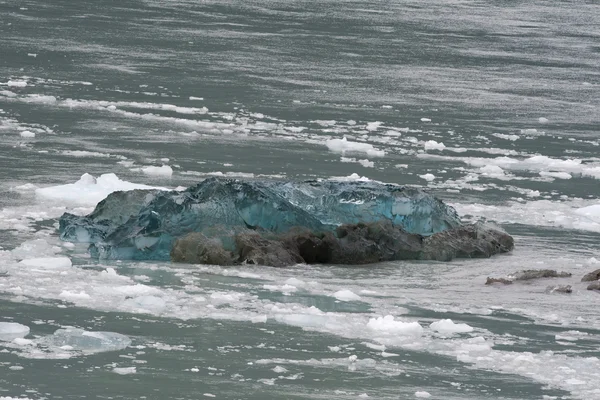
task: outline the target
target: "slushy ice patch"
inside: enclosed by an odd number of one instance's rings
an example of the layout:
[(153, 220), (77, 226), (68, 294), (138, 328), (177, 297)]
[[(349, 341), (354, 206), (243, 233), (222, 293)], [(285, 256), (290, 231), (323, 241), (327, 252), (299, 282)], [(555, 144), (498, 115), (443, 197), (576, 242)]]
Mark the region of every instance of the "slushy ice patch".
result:
[(127, 192), (115, 192), (99, 203), (92, 213), (83, 217), (66, 213), (59, 219), (61, 240), (90, 243), (91, 255), (101, 259), (169, 260), (226, 265), (245, 262), (278, 266), (307, 262), (357, 264), (399, 259), (450, 259), (454, 257), (487, 256), (512, 249), (512, 238), (498, 229), (482, 225), (462, 225), (455, 210), (433, 196), (418, 189), (371, 182), (310, 181), (306, 182), (248, 181), (229, 179), (210, 178), (183, 191), (136, 190)]

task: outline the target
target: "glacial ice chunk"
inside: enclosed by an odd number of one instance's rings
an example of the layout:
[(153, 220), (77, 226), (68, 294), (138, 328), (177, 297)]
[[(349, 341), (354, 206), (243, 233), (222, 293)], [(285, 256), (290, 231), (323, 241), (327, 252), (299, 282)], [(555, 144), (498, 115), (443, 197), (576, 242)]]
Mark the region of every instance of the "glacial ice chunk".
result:
[(282, 234), (299, 227), (315, 232), (334, 232), (338, 225), (388, 221), (410, 233), (428, 236), (460, 225), (458, 216), (453, 208), (419, 189), (372, 182), (309, 181), (305, 182), (247, 181), (232, 179), (210, 178), (183, 191), (138, 190), (131, 192), (115, 192), (99, 203), (90, 215), (81, 217), (66, 213), (60, 219), (60, 237), (66, 241), (91, 243), (92, 256), (105, 259), (145, 259), (168, 260), (174, 240), (191, 232), (198, 232), (220, 241), (224, 249), (232, 251), (236, 245), (231, 238), (237, 233), (255, 231), (264, 234)]
[(66, 328), (55, 331), (53, 335), (45, 337), (40, 340), (40, 344), (47, 347), (56, 348), (67, 349), (85, 354), (93, 354), (102, 352), (115, 351), (121, 350), (127, 348), (131, 343), (131, 339), (124, 335), (112, 332), (94, 331), (87, 331), (76, 328)]
[(11, 341), (18, 338), (23, 338), (29, 334), (30, 330), (28, 326), (17, 323), (11, 322), (0, 322), (0, 341)]

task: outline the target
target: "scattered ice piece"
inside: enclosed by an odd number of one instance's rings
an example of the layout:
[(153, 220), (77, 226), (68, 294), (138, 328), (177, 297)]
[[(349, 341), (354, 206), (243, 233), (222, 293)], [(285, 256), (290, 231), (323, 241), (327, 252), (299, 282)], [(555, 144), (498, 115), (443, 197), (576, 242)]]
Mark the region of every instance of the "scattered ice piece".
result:
[(11, 322), (0, 322), (0, 341), (11, 341), (18, 338), (22, 338), (28, 335), (31, 329), (28, 326), (17, 323)]
[(337, 299), (343, 301), (357, 301), (361, 299), (361, 297), (350, 290), (344, 289), (334, 293), (333, 296)]
[(348, 360), (351, 362), (356, 362), (358, 358), (356, 355), (352, 355), (348, 357)]
[(104, 174), (97, 178), (91, 175), (86, 173), (75, 183), (36, 189), (36, 196), (43, 199), (67, 202), (73, 204), (89, 206), (94, 206), (113, 192), (118, 191), (127, 191), (137, 189), (147, 189), (170, 190), (165, 188), (132, 183), (119, 179), (114, 173)]
[(141, 169), (143, 173), (150, 176), (167, 177), (171, 177), (173, 173), (173, 169), (170, 166), (166, 165), (160, 166), (162, 167), (152, 166), (144, 167)]
[(555, 172), (541, 171), (540, 170), (539, 175), (543, 177), (548, 177), (560, 179), (571, 179), (572, 175), (570, 173), (566, 172)]
[(34, 258), (22, 260), (19, 264), (28, 267), (38, 268), (53, 269), (69, 268), (73, 265), (69, 257), (44, 257), (42, 258)]
[(387, 315), (384, 317), (371, 318), (367, 324), (367, 327), (374, 330), (386, 333), (395, 334), (403, 336), (420, 336), (424, 330), (418, 322), (409, 322), (395, 321), (393, 315)]
[(433, 150), (437, 150), (441, 151), (445, 149), (447, 147), (441, 142), (439, 143), (435, 141), (431, 140), (424, 142), (424, 148), (426, 151)]
[(202, 97), (189, 96), (189, 100), (202, 101), (205, 99)]
[(266, 323), (268, 318), (267, 319), (267, 315), (261, 315), (259, 316), (255, 316), (251, 318), (251, 322), (254, 323)]
[(155, 296), (149, 295), (145, 295), (127, 299), (123, 302), (123, 306), (136, 312), (144, 312), (161, 313), (166, 307), (166, 302), (162, 298)]
[(34, 341), (29, 339), (21, 338), (14, 338), (12, 342), (17, 345), (22, 346), (26, 346), (34, 344)]
[(325, 143), (329, 150), (336, 153), (340, 153), (343, 155), (347, 153), (365, 153), (369, 156), (374, 157), (382, 157), (385, 155), (385, 151), (376, 149), (370, 144), (366, 143), (352, 142), (348, 141), (346, 137), (341, 138), (343, 139), (328, 139)]
[(33, 138), (37, 135), (35, 133), (27, 130), (24, 130), (19, 133), (21, 137), (26, 138)]
[(373, 122), (368, 122), (365, 129), (371, 132), (374, 131), (375, 131), (379, 128), (382, 123), (383, 122), (377, 121)]
[(436, 179), (435, 175), (434, 175), (430, 173), (426, 173), (428, 174), (420, 175), (418, 176), (425, 180), (429, 182), (430, 182)]
[(215, 398), (216, 396), (216, 395), (209, 393), (204, 393), (203, 396), (206, 397)]
[(362, 165), (363, 167), (368, 168), (374, 168), (374, 162), (367, 159), (361, 159), (357, 161), (359, 162), (358, 163)]
[(63, 290), (59, 295), (59, 297), (64, 298), (68, 300), (74, 300), (72, 301), (79, 300), (84, 300), (89, 299), (91, 298), (89, 294), (88, 294), (84, 291), (80, 291), (79, 293), (75, 292), (72, 292), (68, 290)]
[(421, 118), (420, 120), (423, 122), (431, 122), (431, 119), (429, 118)]
[(9, 80), (6, 84), (7, 86), (12, 87), (26, 87), (27, 85), (27, 81), (21, 80)]
[(279, 366), (275, 366), (272, 370), (273, 371), (276, 373), (284, 373), (289, 371), (287, 369), (283, 367), (278, 365)]
[(138, 371), (136, 371), (136, 367), (116, 367), (111, 371), (113, 372), (120, 375), (127, 375), (134, 374)]
[(545, 124), (549, 122), (549, 120), (548, 119), (544, 117), (540, 117), (539, 119), (538, 117), (538, 122), (541, 124)]
[(428, 392), (424, 391), (418, 391), (416, 392), (415, 393), (415, 397), (420, 398), (430, 398), (431, 396), (432, 395)]
[(464, 333), (473, 331), (472, 327), (466, 324), (462, 323), (455, 323), (450, 319), (443, 319), (430, 324), (430, 328), (435, 331), (444, 334)]

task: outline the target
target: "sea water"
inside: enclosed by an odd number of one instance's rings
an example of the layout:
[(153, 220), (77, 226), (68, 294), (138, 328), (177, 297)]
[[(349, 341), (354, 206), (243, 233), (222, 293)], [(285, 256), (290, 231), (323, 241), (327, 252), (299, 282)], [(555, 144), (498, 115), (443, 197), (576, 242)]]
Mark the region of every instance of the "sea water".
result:
[[(596, 307), (598, 293), (587, 290), (580, 277), (600, 267), (600, 137), (600, 56), (600, 9), (595, 1), (484, 2), (444, 1), (210, 1), (172, 0), (78, 1), (0, 0), (0, 399), (110, 398), (145, 399), (316, 399), (600, 399), (600, 320)], [(139, 188), (184, 188), (211, 176), (291, 180), (371, 180), (423, 188), (455, 207), (465, 221), (488, 220), (499, 224), (517, 239), (513, 253), (482, 260), (387, 263), (365, 267), (299, 266), (281, 269), (252, 266), (224, 267), (91, 259), (86, 245), (59, 241), (56, 222), (65, 211), (84, 216), (111, 191)], [(487, 276), (502, 277), (534, 267), (571, 272), (572, 278), (550, 278), (504, 286), (484, 286)], [(554, 293), (552, 286), (572, 284), (572, 294)]]

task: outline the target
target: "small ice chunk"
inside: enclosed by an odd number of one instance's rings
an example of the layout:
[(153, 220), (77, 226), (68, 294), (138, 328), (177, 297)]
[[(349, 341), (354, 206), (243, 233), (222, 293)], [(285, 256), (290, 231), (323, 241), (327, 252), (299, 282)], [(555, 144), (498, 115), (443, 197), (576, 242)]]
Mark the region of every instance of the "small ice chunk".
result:
[(255, 316), (251, 318), (251, 322), (254, 323), (266, 323), (268, 318), (267, 315), (258, 315), (260, 316)]
[(26, 138), (35, 138), (36, 134), (33, 132), (26, 130), (24, 130), (19, 133), (21, 137)]
[(26, 87), (27, 85), (27, 81), (21, 80), (9, 80), (6, 84), (7, 86), (12, 87)]
[(423, 122), (431, 122), (431, 119), (429, 118), (421, 118), (420, 120)]
[(433, 150), (437, 150), (441, 151), (445, 149), (447, 147), (441, 142), (439, 143), (433, 140), (429, 140), (424, 143), (424, 148), (426, 151)]
[(361, 297), (353, 292), (349, 290), (345, 289), (336, 292), (332, 295), (337, 299), (343, 301), (357, 301), (361, 299)]
[(17, 323), (11, 322), (0, 322), (0, 341), (11, 341), (18, 338), (22, 338), (28, 335), (31, 329), (28, 326)]
[(538, 122), (541, 124), (545, 124), (549, 122), (549, 120), (548, 119), (544, 117), (540, 117), (539, 119), (538, 117)]
[(92, 354), (96, 353), (121, 350), (127, 348), (131, 343), (131, 339), (124, 335), (112, 332), (92, 331), (87, 331), (76, 328), (66, 328), (55, 331), (53, 335), (42, 338), (39, 342), (46, 346), (60, 348), (64, 346), (71, 346), (75, 351), (79, 351), (85, 354)]
[(472, 327), (466, 324), (462, 323), (455, 323), (450, 319), (443, 319), (430, 324), (430, 328), (434, 331), (444, 334), (464, 333), (473, 331)]
[(132, 309), (138, 312), (150, 312), (159, 313), (163, 311), (166, 307), (166, 302), (162, 298), (155, 296), (149, 295), (145, 295), (127, 299), (123, 302), (123, 306), (128, 309)]
[(164, 165), (160, 167), (154, 166), (150, 166), (142, 168), (142, 172), (147, 175), (151, 176), (166, 177), (171, 177), (173, 173), (173, 169), (168, 165)]
[(432, 395), (428, 392), (424, 391), (418, 391), (416, 392), (415, 393), (415, 397), (420, 398), (430, 398), (431, 396)]
[(136, 367), (116, 367), (111, 371), (113, 372), (120, 375), (127, 375), (134, 374), (138, 371), (136, 371)]
[(374, 168), (374, 162), (367, 159), (359, 159), (358, 162), (360, 164), (364, 167), (367, 168)]
[(430, 173), (426, 173), (428, 174), (420, 175), (418, 176), (425, 180), (429, 182), (430, 182), (436, 179), (435, 175), (434, 175)]
[(274, 371), (276, 373), (285, 373), (289, 371), (285, 368), (281, 366), (276, 366), (271, 370)]
[(43, 257), (41, 258), (34, 258), (22, 260), (19, 264), (28, 267), (36, 268), (55, 269), (69, 268), (73, 265), (69, 257)]
[(385, 151), (376, 149), (370, 144), (366, 143), (354, 142), (348, 141), (345, 136), (341, 139), (328, 139), (325, 143), (329, 150), (336, 153), (340, 153), (343, 155), (347, 153), (365, 153), (369, 156), (374, 157), (381, 157), (385, 156)]
[(371, 318), (367, 324), (367, 327), (373, 330), (403, 336), (420, 336), (424, 330), (418, 322), (408, 322), (396, 321), (392, 315), (387, 315), (384, 317)]

